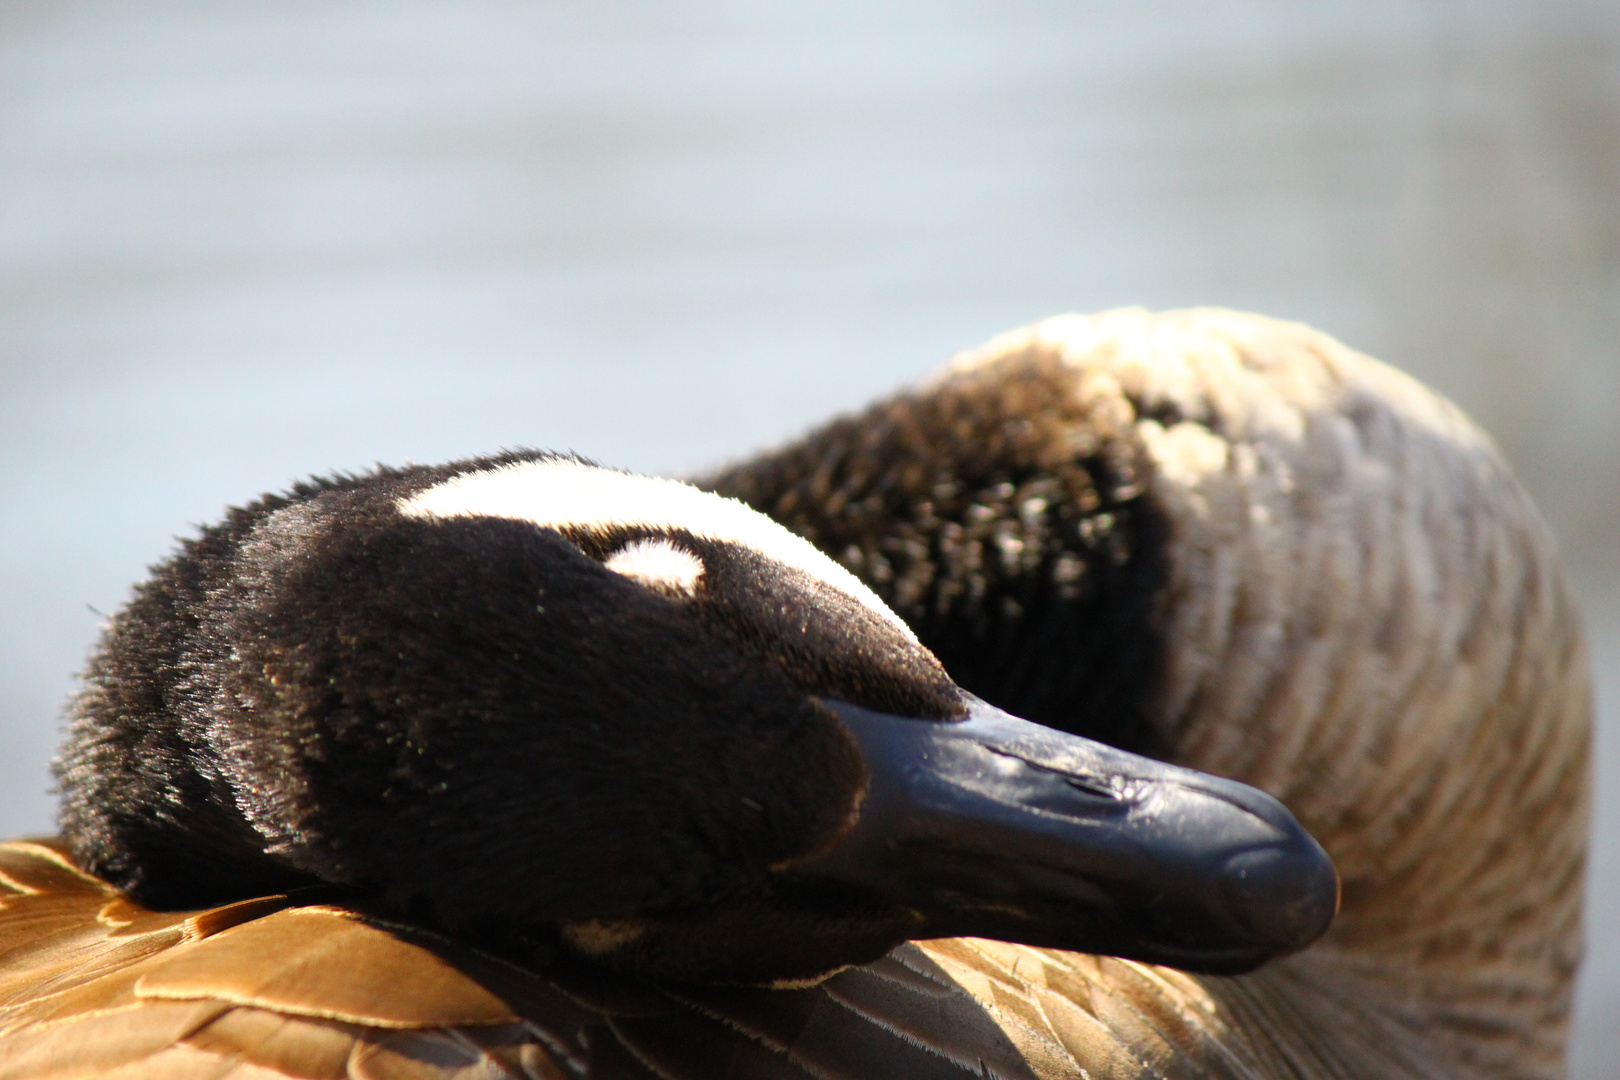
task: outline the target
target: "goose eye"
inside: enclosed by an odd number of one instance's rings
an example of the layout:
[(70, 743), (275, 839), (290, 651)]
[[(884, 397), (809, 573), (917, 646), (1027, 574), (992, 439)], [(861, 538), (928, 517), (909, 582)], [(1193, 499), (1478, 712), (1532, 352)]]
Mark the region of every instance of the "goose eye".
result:
[(607, 569), (633, 579), (649, 587), (674, 595), (689, 597), (694, 596), (705, 567), (697, 556), (666, 539), (643, 539), (628, 544), (606, 559), (604, 564)]

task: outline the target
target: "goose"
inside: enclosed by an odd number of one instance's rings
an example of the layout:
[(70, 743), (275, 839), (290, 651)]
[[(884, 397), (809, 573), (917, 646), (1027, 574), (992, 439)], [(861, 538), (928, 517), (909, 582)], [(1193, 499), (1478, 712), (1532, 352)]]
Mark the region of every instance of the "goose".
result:
[[(1220, 311), (1131, 312), (1053, 319), (962, 356), (932, 381), (697, 482), (773, 517), (813, 546), (728, 502), (723, 521), (687, 512), (694, 490), (626, 477), (569, 459), (517, 457), (314, 483), (234, 512), (143, 585), (93, 661), (61, 763), (66, 838), (0, 845), (0, 1076), (1161, 1077), (1557, 1076), (1577, 955), (1589, 709), (1580, 629), (1545, 528), (1489, 443), (1453, 408), (1403, 376), (1301, 326)], [(450, 611), (393, 593), (357, 599), (350, 570), (403, 559), (409, 588), (512, 569), (444, 544), (391, 546), (379, 519), (405, 516), (419, 533), (492, 528), (554, 547), (598, 585), (677, 622), (625, 677), (626, 619), (594, 618), (546, 581), (496, 598), (575, 628), (563, 667), (597, 672), (570, 726), (605, 772), (544, 772), (545, 789), (455, 784), (418, 728), (353, 726), (342, 748), (261, 736), (253, 711), (272, 699), (312, 709), (358, 685), (388, 688), (368, 709), (418, 708), (443, 686), (459, 687), (444, 722), (477, 728), (488, 695), (535, 689), (509, 635), (482, 636), (516, 610)], [(790, 722), (693, 745), (646, 718), (630, 743), (593, 731), (601, 696), (650, 701), (671, 668), (719, 693), (760, 663), (815, 702)], [(1108, 919), (1142, 899), (1128, 878), (1100, 899), (1095, 876), (1051, 873), (1077, 858), (1076, 809), (1164, 797), (1199, 808), (1146, 871), (1180, 889), (1171, 919)], [(340, 647), (370, 624), (480, 640), (472, 661), (406, 648), (389, 655), (318, 662), (274, 595), (293, 575)], [(593, 803), (608, 819), (568, 819), (585, 873), (539, 878), (522, 856), (545, 823), (510, 808), (580, 806), (568, 793), (628, 779), (632, 796)], [(996, 789), (919, 810), (914, 761), (991, 760)], [(692, 615), (733, 574), (766, 598), (709, 617), (743, 666), (693, 673), (704, 623)], [(1326, 863), (1276, 806), (1232, 777), (1278, 796), (1331, 854), (1344, 885), (1340, 916), (1322, 943), (1248, 974), (1227, 975), (1308, 943), (1331, 913)], [(653, 874), (614, 863), (649, 819), (695, 841)], [(540, 505), (490, 479), (522, 468), (591, 480)], [(212, 604), (198, 654), (178, 657), (172, 639), (181, 594)], [(495, 872), (458, 862), (458, 837), (481, 828), (513, 856)], [(508, 775), (521, 750), (494, 733), (467, 759), (477, 774)], [(654, 789), (676, 761), (713, 766), (675, 793)], [(437, 810), (410, 806), (400, 792), (450, 784)], [(145, 707), (188, 717), (144, 729), (127, 721)], [(616, 889), (615, 904), (578, 903), (580, 883)], [(633, 522), (601, 489), (637, 487)], [(1249, 835), (1259, 821), (1272, 839), (1253, 868)], [(512, 921), (514, 893), (547, 925)]]

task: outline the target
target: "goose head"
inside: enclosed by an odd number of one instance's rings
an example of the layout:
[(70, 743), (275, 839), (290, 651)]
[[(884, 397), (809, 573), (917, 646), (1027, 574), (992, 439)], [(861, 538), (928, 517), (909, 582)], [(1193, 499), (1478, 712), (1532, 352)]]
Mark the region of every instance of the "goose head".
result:
[(538, 965), (567, 955), (666, 979), (756, 983), (813, 979), (913, 938), (973, 935), (1115, 955), (1207, 972), (1238, 972), (1311, 943), (1333, 918), (1338, 884), (1326, 855), (1278, 802), (1254, 789), (1023, 721), (968, 695), (869, 588), (802, 539), (731, 499), (558, 456), (526, 453), (311, 483), (245, 507), (183, 547), (113, 620), (91, 667), (58, 770), (64, 793), (63, 827), (82, 863), (150, 903), (172, 908), (315, 885), (382, 916), (442, 929)]

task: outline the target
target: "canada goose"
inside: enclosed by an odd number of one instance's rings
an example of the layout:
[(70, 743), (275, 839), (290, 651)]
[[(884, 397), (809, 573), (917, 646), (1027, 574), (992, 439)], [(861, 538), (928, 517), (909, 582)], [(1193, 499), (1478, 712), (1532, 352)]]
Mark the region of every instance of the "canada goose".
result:
[[(436, 896), (398, 890), (359, 918), (337, 905), (355, 899), (311, 884), (297, 835), (259, 843), (265, 886), (294, 893), (172, 914), (144, 909), (47, 842), (0, 847), (0, 1076), (1556, 1076), (1576, 941), (1585, 797), (1585, 665), (1569, 601), (1543, 528), (1487, 443), (1451, 409), (1406, 379), (1304, 328), (1216, 312), (1058, 319), (994, 342), (923, 387), (708, 480), (800, 530), (866, 580), (974, 692), (1045, 723), (1230, 775), (1273, 790), (1322, 838), (1340, 866), (1346, 891), (1327, 944), (1238, 979), (1188, 975), (1133, 961), (961, 938), (898, 947), (885, 957), (808, 985), (774, 991), (643, 977), (696, 971), (718, 952), (742, 969), (768, 936), (730, 948), (756, 910), (695, 949), (634, 920), (575, 921), (557, 943), (495, 925), (451, 925), (470, 944), (406, 924), (447, 922)], [(872, 710), (949, 713), (945, 681), (857, 586), (834, 590), (906, 677), (841, 682), (803, 657), (786, 659), (851, 720)], [(659, 600), (713, 569), (691, 537), (615, 535), (592, 554)], [(112, 815), (140, 776), (104, 768), (96, 797), (73, 801), (74, 770), (89, 756), (132, 751), (80, 729), (65, 758), (66, 825), (83, 838), (117, 830)], [(244, 838), (218, 829), (212, 855), (181, 866), (205, 894)], [(808, 859), (801, 838), (844, 824), (809, 823), (792, 853), (870, 889), (838, 843)], [(298, 802), (273, 763), (252, 795), (272, 811)], [(257, 692), (299, 666), (277, 649), (255, 656)], [(91, 844), (80, 854), (140, 891), (140, 860), (121, 865)], [(410, 736), (371, 748), (413, 782)], [(170, 697), (202, 708), (226, 695), (190, 677)], [(550, 962), (541, 975), (493, 956), (516, 943)], [(205, 538), (186, 581), (196, 589), (222, 551)], [(348, 808), (379, 823), (400, 812), (384, 796)], [(268, 562), (296, 549), (297, 528), (263, 545)], [(161, 641), (132, 640), (138, 663), (162, 662)], [(253, 641), (281, 647), (274, 618), (253, 625)], [(335, 626), (350, 614), (338, 588), (327, 597)], [(91, 694), (152, 689), (93, 681)], [(186, 775), (158, 794), (184, 802)]]

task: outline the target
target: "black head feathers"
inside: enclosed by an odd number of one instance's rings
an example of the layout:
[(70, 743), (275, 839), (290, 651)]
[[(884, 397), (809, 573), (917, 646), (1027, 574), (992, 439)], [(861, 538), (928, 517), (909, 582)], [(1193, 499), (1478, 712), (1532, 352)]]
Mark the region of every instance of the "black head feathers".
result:
[(663, 977), (755, 982), (810, 977), (876, 956), (903, 938), (978, 933), (1232, 971), (1309, 943), (1332, 916), (1332, 867), (1280, 806), (1255, 791), (1024, 724), (964, 694), (905, 625), (862, 584), (810, 544), (740, 504), (673, 482), (602, 469), (572, 457), (520, 454), (309, 483), (234, 511), (161, 565), (112, 622), (91, 665), (60, 763), (64, 830), (82, 864), (152, 905), (182, 907), (304, 887), (336, 890), (344, 903), (459, 935), (536, 965), (561, 950)]

